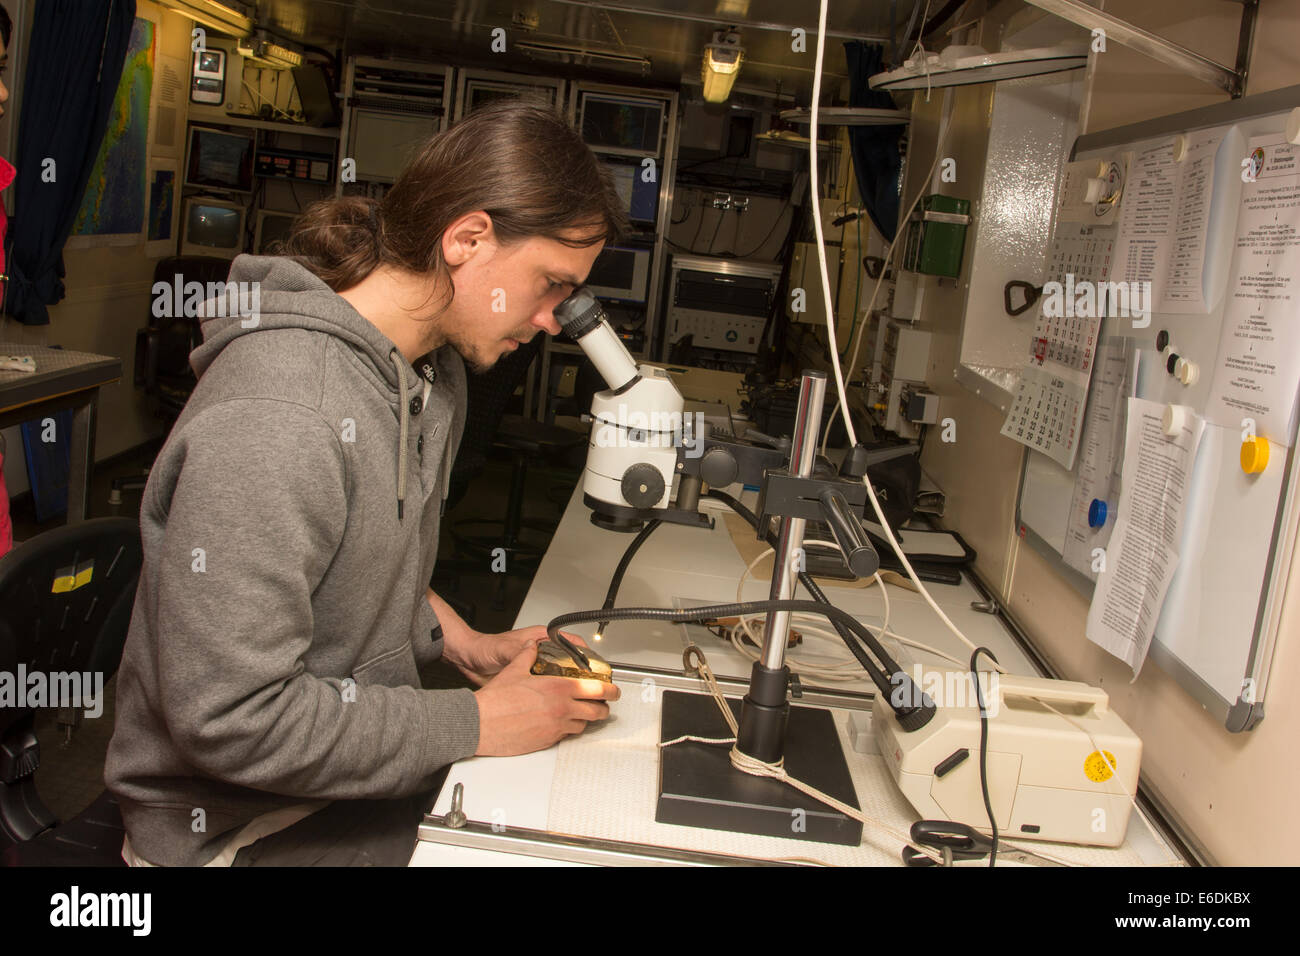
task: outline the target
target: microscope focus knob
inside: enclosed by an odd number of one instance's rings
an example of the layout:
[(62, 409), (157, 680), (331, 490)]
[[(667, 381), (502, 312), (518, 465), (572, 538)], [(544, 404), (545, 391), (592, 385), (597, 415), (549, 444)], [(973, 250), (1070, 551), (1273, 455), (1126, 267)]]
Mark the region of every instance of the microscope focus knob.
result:
[(621, 481), (621, 490), (626, 501), (634, 508), (650, 508), (659, 504), (665, 489), (664, 481), (659, 469), (645, 461), (631, 466), (625, 471)]
[(738, 465), (733, 454), (725, 448), (715, 447), (707, 452), (700, 461), (700, 477), (712, 488), (722, 488), (735, 482), (738, 472)]

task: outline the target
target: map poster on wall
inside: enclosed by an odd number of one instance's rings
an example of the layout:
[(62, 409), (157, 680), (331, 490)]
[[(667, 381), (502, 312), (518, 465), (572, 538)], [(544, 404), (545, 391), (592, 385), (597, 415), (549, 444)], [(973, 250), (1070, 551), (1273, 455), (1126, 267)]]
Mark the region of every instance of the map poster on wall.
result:
[(153, 89), (157, 34), (157, 23), (138, 16), (134, 23), (123, 68), (106, 129), (69, 242), (70, 247), (107, 244), (133, 244), (141, 241), (145, 232), (150, 104)]

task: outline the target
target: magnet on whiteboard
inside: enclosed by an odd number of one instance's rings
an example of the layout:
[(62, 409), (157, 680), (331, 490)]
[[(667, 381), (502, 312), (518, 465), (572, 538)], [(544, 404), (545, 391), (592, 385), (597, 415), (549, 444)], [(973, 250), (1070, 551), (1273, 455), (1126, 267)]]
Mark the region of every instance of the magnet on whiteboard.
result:
[(1174, 142), (1173, 153), (1173, 158), (1175, 162), (1182, 162), (1187, 156), (1189, 145), (1187, 136), (1184, 134), (1179, 134)]
[(1269, 457), (1269, 442), (1265, 437), (1256, 436), (1243, 442), (1241, 447), (1240, 462), (1242, 470), (1247, 474), (1256, 474), (1264, 471), (1268, 463)]
[(1180, 434), (1186, 423), (1187, 413), (1187, 406), (1167, 404), (1162, 417), (1162, 428), (1165, 434), (1170, 437), (1175, 437)]
[(1190, 386), (1195, 384), (1199, 379), (1199, 367), (1194, 361), (1183, 359), (1180, 367), (1177, 371), (1177, 377), (1184, 386)]
[(1288, 117), (1285, 129), (1285, 135), (1287, 142), (1296, 145), (1300, 145), (1300, 106), (1292, 109)]
[(1181, 356), (1176, 358), (1172, 374), (1181, 381), (1185, 373), (1186, 366), (1189, 362)]

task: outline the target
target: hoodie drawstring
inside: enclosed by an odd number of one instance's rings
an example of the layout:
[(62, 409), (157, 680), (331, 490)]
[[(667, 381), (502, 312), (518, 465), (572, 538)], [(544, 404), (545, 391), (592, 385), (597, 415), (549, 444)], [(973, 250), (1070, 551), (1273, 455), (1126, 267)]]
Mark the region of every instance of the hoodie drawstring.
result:
[(404, 360), (396, 348), (389, 353), (397, 374), (399, 386), (399, 452), (397, 486), (397, 507), (399, 520), (403, 519), (407, 469), (407, 442), (409, 423), (409, 413), (407, 395), (407, 383), (404, 371)]

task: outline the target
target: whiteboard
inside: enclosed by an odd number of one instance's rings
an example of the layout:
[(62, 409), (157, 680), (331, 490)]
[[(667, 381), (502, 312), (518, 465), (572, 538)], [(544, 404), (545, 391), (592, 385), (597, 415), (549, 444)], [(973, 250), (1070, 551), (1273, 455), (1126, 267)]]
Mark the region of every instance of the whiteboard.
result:
[[(1207, 422), (1192, 472), (1178, 568), (1167, 591), (1149, 656), (1233, 731), (1249, 729), (1263, 717), (1269, 662), (1276, 635), (1285, 574), (1297, 534), (1293, 458), (1297, 437), (1293, 420), (1290, 436), (1276, 436), (1290, 446), (1273, 443), (1270, 465), (1260, 474), (1247, 476), (1240, 467), (1241, 431)], [(1248, 140), (1262, 134), (1281, 134), (1292, 109), (1300, 106), (1300, 86), (1084, 136), (1076, 142), (1073, 160), (1087, 160), (1140, 152), (1186, 133), (1224, 126), (1224, 137), (1216, 152), (1202, 285), (1207, 312), (1185, 314), (1152, 311), (1149, 327), (1136, 330), (1128, 319), (1106, 319), (1102, 324), (1101, 345), (1118, 335), (1130, 338), (1138, 360), (1135, 395), (1151, 401), (1186, 405), (1205, 415), (1217, 365), (1242, 192), (1242, 158), (1249, 156)], [(1060, 560), (1079, 462), (1069, 471), (1031, 449), (1025, 456), (1017, 514), (1023, 534), (1034, 547), (1055, 560), (1061, 573), (1086, 594), (1092, 594), (1092, 581)], [(1181, 355), (1197, 362), (1203, 374), (1189, 387), (1167, 372), (1155, 338), (1164, 329)], [(1300, 363), (1300, 354), (1280, 359)]]

